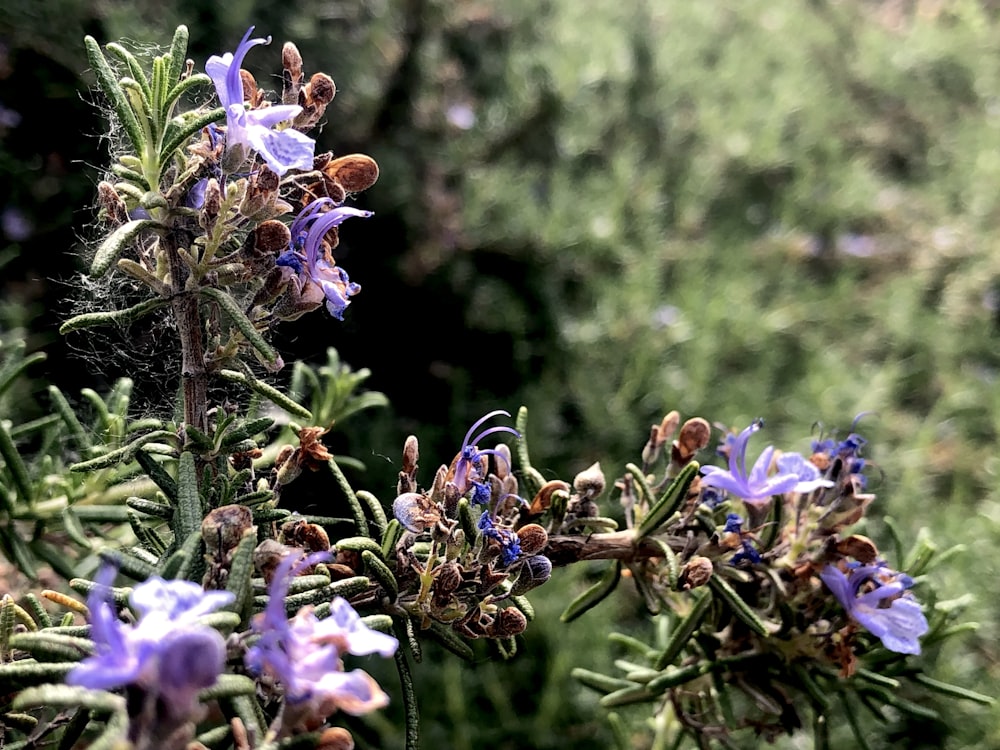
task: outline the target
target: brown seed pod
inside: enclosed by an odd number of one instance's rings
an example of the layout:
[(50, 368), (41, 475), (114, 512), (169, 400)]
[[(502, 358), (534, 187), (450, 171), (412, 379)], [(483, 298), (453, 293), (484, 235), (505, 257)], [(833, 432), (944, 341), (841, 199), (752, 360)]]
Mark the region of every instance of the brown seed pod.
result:
[(548, 542), (548, 535), (544, 528), (537, 524), (528, 524), (518, 529), (517, 534), (522, 554), (526, 556), (536, 555), (544, 549)]
[(277, 255), (287, 249), (291, 240), (291, 233), (287, 226), (282, 222), (275, 220), (267, 220), (258, 225), (254, 232), (254, 249), (260, 252)]
[(713, 564), (711, 560), (705, 557), (699, 556), (692, 556), (684, 566), (678, 579), (678, 585), (681, 590), (688, 590), (707, 584), (713, 574)]
[(304, 549), (307, 553), (330, 550), (330, 543), (328, 535), (322, 526), (299, 519), (294, 519), (283, 524), (278, 537), (280, 542), (288, 546)]
[(869, 564), (875, 562), (879, 557), (879, 552), (874, 542), (870, 538), (858, 534), (854, 534), (849, 536), (845, 539), (837, 543), (836, 548), (839, 553), (843, 555), (852, 557), (864, 564)]
[(243, 537), (245, 531), (253, 527), (252, 514), (249, 508), (236, 504), (221, 506), (208, 513), (201, 525), (201, 534), (206, 546), (206, 550), (210, 555), (219, 556), (224, 555), (236, 547)]
[(570, 485), (564, 481), (558, 480), (552, 480), (542, 485), (536, 494), (529, 508), (529, 514), (532, 516), (540, 515), (551, 507), (553, 493), (560, 491), (568, 494), (570, 489)]
[(687, 464), (697, 453), (708, 445), (711, 437), (711, 425), (701, 417), (696, 417), (685, 422), (680, 432), (678, 439), (674, 441), (672, 448), (672, 460), (676, 463), (682, 465)]
[(348, 194), (362, 191), (372, 186), (377, 180), (379, 176), (378, 166), (374, 159), (364, 154), (351, 154), (333, 160), (323, 168), (324, 174), (329, 178), (343, 187)]
[(491, 637), (497, 638), (508, 637), (518, 635), (524, 632), (527, 626), (527, 619), (523, 612), (515, 607), (508, 607), (497, 612), (492, 622), (487, 628), (487, 634)]

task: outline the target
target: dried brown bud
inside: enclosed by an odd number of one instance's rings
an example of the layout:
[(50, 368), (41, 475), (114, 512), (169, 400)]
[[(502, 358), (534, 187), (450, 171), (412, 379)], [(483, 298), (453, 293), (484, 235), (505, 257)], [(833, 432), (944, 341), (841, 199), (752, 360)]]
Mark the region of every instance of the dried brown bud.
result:
[(320, 551), (329, 551), (330, 545), (328, 534), (323, 528), (317, 524), (309, 523), (301, 519), (296, 519), (287, 522), (281, 527), (278, 539), (282, 543), (288, 546), (304, 549), (308, 553)]
[(707, 446), (711, 437), (711, 425), (701, 417), (696, 417), (685, 422), (678, 438), (673, 444), (672, 459), (675, 463), (682, 465), (687, 464), (695, 455), (699, 451)]
[(267, 166), (261, 166), (256, 174), (256, 182), (255, 186), (258, 191), (263, 192), (273, 192), (277, 191), (280, 185), (280, 177)]
[(454, 562), (449, 562), (439, 566), (434, 575), (433, 591), (436, 596), (445, 598), (456, 591), (463, 582), (461, 566)]
[(248, 71), (241, 68), (239, 72), (242, 84), (243, 96), (243, 101), (250, 103), (252, 107), (256, 106), (260, 101), (261, 95), (258, 89), (254, 76)]
[(267, 220), (258, 225), (254, 232), (254, 248), (259, 252), (278, 255), (288, 248), (291, 238), (290, 229), (283, 223), (276, 220)]
[(306, 87), (306, 94), (307, 100), (310, 104), (319, 106), (325, 108), (333, 99), (336, 93), (336, 87), (332, 78), (326, 74), (322, 73), (316, 73), (311, 78)]
[(352, 736), (348, 730), (341, 727), (334, 727), (323, 730), (317, 741), (316, 750), (354, 750), (355, 744)]
[(415, 492), (400, 494), (393, 503), (393, 513), (395, 517), (405, 529), (414, 533), (421, 533), (429, 527), (438, 523), (442, 518), (442, 510), (439, 505), (423, 494)]
[(288, 548), (273, 539), (265, 539), (254, 551), (254, 564), (257, 571), (261, 573), (266, 583), (270, 584), (273, 579), (275, 571), (283, 559), (289, 552)]
[(527, 619), (523, 612), (515, 607), (508, 607), (497, 612), (492, 623), (487, 627), (487, 634), (491, 637), (497, 638), (514, 636), (523, 633), (527, 626)]
[(659, 445), (662, 445), (671, 439), (675, 433), (680, 422), (680, 415), (675, 409), (664, 416), (660, 424), (657, 428)]
[(372, 186), (378, 180), (379, 172), (377, 163), (369, 156), (362, 154), (351, 154), (336, 159), (330, 162), (323, 170), (327, 177), (338, 183), (349, 193), (360, 192)]
[(705, 585), (709, 581), (713, 574), (713, 562), (708, 558), (700, 556), (692, 556), (684, 566), (679, 576), (678, 583), (681, 590), (688, 590)]
[(402, 471), (411, 476), (415, 475), (418, 467), (419, 451), (418, 437), (411, 435), (406, 438), (403, 450), (403, 464)]
[(543, 550), (548, 542), (548, 535), (544, 528), (537, 524), (527, 524), (519, 529), (517, 533), (522, 554), (526, 556), (530, 556), (535, 555)]
[(836, 548), (839, 553), (843, 555), (852, 557), (864, 564), (869, 564), (875, 562), (879, 556), (878, 550), (874, 542), (869, 538), (862, 535), (854, 534), (836, 544)]
[(121, 225), (128, 220), (128, 213), (126, 204), (112, 184), (106, 181), (101, 181), (98, 185), (98, 202), (100, 213), (100, 218), (113, 226)]
[(584, 471), (577, 474), (574, 480), (573, 487), (583, 498), (590, 499), (596, 498), (602, 494), (606, 486), (606, 480), (598, 461)]
[(568, 483), (560, 480), (551, 480), (543, 485), (536, 494), (530, 506), (529, 511), (530, 515), (534, 516), (542, 514), (551, 507), (553, 494), (558, 491), (568, 494), (570, 487)]
[(512, 464), (512, 457), (510, 449), (508, 445), (501, 443), (496, 446), (495, 450), (496, 452), (495, 457), (496, 473), (497, 477), (503, 480), (510, 475)]
[(204, 519), (201, 526), (201, 534), (206, 546), (208, 553), (214, 555), (223, 554), (235, 548), (243, 537), (245, 531), (253, 527), (252, 514), (249, 508), (239, 505), (225, 505), (211, 511)]
[(299, 51), (294, 43), (290, 42), (285, 42), (282, 49), (282, 61), (283, 69), (289, 72), (293, 78), (297, 76), (301, 78), (303, 60)]

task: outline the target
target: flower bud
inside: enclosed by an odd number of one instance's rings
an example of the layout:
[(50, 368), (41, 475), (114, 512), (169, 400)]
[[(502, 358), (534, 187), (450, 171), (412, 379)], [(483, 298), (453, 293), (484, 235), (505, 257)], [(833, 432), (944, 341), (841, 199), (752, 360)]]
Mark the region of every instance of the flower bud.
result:
[(511, 590), (511, 594), (516, 596), (521, 595), (548, 581), (551, 576), (552, 566), (551, 562), (545, 555), (535, 555), (523, 561), (519, 574)]
[(497, 638), (508, 637), (518, 635), (524, 632), (527, 626), (527, 619), (523, 612), (515, 607), (508, 607), (499, 611), (496, 615), (492, 623), (487, 627), (487, 634), (491, 637)]
[(249, 508), (239, 505), (226, 505), (212, 510), (204, 519), (201, 526), (201, 534), (205, 544), (207, 552), (211, 555), (224, 555), (238, 545), (243, 536), (245, 531), (253, 527), (252, 514)]
[(697, 452), (705, 448), (709, 443), (711, 436), (711, 428), (708, 422), (702, 418), (696, 417), (685, 422), (680, 432), (678, 439), (674, 441), (672, 449), (672, 462), (682, 465), (687, 464)]
[(695, 555), (690, 558), (681, 571), (678, 581), (679, 588), (682, 590), (688, 590), (705, 585), (709, 581), (713, 574), (713, 564), (711, 560), (705, 557)]
[(605, 477), (600, 467), (599, 462), (596, 462), (582, 472), (578, 473), (574, 479), (573, 486), (576, 491), (584, 498), (591, 499), (598, 497), (602, 494), (606, 486), (606, 482)]
[(548, 535), (544, 528), (537, 524), (528, 524), (517, 530), (517, 535), (519, 539), (521, 552), (527, 556), (535, 555), (543, 550), (548, 542)]

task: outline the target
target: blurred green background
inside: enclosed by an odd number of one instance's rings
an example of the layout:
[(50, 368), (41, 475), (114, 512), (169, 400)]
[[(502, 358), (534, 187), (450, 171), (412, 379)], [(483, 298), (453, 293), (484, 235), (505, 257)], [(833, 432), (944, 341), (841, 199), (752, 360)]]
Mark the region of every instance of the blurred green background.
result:
[[(880, 517), (891, 514), (911, 541), (924, 526), (941, 548), (963, 543), (967, 550), (930, 577), (944, 600), (972, 592), (979, 631), (926, 657), (940, 678), (997, 696), (1000, 596), (998, 460), (1000, 327), (1000, 4), (989, 0), (792, 0), (788, 2), (549, 0), (194, 1), (9, 0), (0, 21), (0, 334), (19, 329), (50, 359), (34, 373), (73, 392), (115, 376), (127, 362), (101, 366), (110, 342), (59, 338), (54, 329), (69, 311), (106, 146), (81, 37), (166, 44), (176, 23), (189, 25), (195, 64), (234, 47), (250, 23), (276, 40), (247, 61), (262, 86), (279, 89), (279, 42), (296, 40), (310, 71), (328, 71), (339, 87), (318, 143), (340, 154), (363, 150), (380, 162), (382, 179), (356, 202), (377, 217), (345, 228), (338, 259), (364, 287), (341, 325), (318, 312), (275, 332), (286, 358), (322, 359), (332, 344), (351, 365), (374, 370), (369, 385), (389, 395), (393, 410), (349, 425), (336, 448), (368, 461), (367, 487), (388, 502), (404, 435), (419, 434), (426, 477), (455, 452), (468, 424), (489, 409), (529, 406), (532, 457), (548, 476), (568, 478), (598, 458), (610, 476), (637, 456), (652, 424), (671, 408), (741, 428), (758, 415), (769, 421), (764, 440), (803, 451), (820, 426), (845, 432), (860, 411), (879, 502), (865, 532), (886, 543)], [(417, 674), (428, 748), (601, 748), (610, 737), (596, 696), (569, 680), (571, 666), (606, 667), (616, 655), (605, 636), (614, 627), (650, 639), (654, 627), (630, 592), (567, 627), (556, 622), (561, 606), (602, 569), (561, 571), (535, 600), (541, 613), (513, 663), (469, 667), (431, 650)], [(940, 727), (893, 729), (872, 747), (999, 747), (1000, 712), (968, 704), (946, 705), (953, 732), (944, 740)], [(358, 736), (360, 747), (401, 747), (399, 701)], [(150, 386), (149, 407), (173, 386)], [(45, 409), (42, 396), (20, 403), (26, 411)], [(142, 351), (143, 341), (121, 340), (121, 351)]]

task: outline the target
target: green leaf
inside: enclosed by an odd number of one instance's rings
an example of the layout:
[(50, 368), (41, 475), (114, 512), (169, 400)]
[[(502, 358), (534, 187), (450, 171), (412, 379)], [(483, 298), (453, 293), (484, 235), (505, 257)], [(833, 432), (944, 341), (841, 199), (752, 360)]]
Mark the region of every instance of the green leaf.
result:
[(395, 601), (399, 593), (398, 584), (390, 568), (380, 559), (381, 549), (378, 554), (366, 549), (361, 552), (361, 556), (365, 566), (365, 572), (371, 577), (375, 579), (384, 590), (390, 601)]
[(4, 421), (0, 419), (0, 454), (6, 463), (9, 474), (14, 487), (21, 500), (30, 507), (34, 505), (34, 494), (27, 468), (20, 455), (14, 443), (9, 430)]
[(179, 121), (176, 117), (170, 120), (165, 131), (160, 152), (161, 173), (159, 177), (169, 164), (172, 156), (191, 136), (213, 123), (218, 122), (225, 118), (225, 109), (220, 107), (203, 114), (191, 117), (185, 117)]
[(761, 636), (766, 637), (770, 634), (765, 624), (754, 611), (719, 574), (713, 574), (709, 580), (709, 585), (717, 596), (728, 604), (734, 615), (744, 622), (749, 628)]
[(130, 461), (141, 447), (146, 444), (163, 439), (176, 440), (176, 434), (170, 431), (162, 430), (157, 430), (138, 437), (122, 447), (108, 452), (89, 460), (70, 465), (70, 472), (88, 472), (108, 468), (117, 464)]
[(575, 599), (560, 616), (560, 620), (565, 623), (571, 622), (602, 601), (615, 590), (621, 577), (622, 564), (620, 560), (615, 560), (613, 564), (607, 569), (601, 579)]
[(145, 149), (145, 139), (134, 112), (130, 106), (124, 92), (109, 65), (96, 40), (90, 36), (86, 36), (84, 40), (88, 60), (97, 77), (98, 83), (102, 91), (108, 99), (115, 113), (122, 124), (136, 154), (142, 154)]
[(654, 665), (657, 670), (662, 670), (674, 663), (697, 629), (708, 612), (713, 598), (710, 592), (704, 592), (694, 604), (687, 617), (677, 623), (671, 632), (665, 647)]
[(166, 305), (168, 301), (160, 298), (153, 298), (122, 310), (87, 313), (76, 316), (63, 323), (59, 330), (60, 334), (64, 335), (74, 331), (95, 327), (113, 325), (123, 328), (128, 326), (150, 313)]
[(694, 479), (697, 475), (700, 467), (697, 462), (693, 461), (684, 466), (661, 497), (652, 506), (636, 530), (635, 537), (637, 542), (655, 531), (680, 508)]
[(181, 455), (178, 464), (178, 491), (177, 510), (174, 523), (175, 536), (180, 539), (186, 539), (192, 534), (200, 531), (204, 516), (202, 502), (200, 495), (197, 470), (194, 454), (185, 450)]
[(276, 405), (293, 415), (308, 421), (312, 421), (313, 416), (311, 412), (291, 399), (275, 388), (252, 377), (236, 371), (223, 369), (219, 371), (219, 376), (226, 380), (244, 385), (269, 400)]
[(148, 230), (163, 231), (163, 225), (153, 219), (133, 219), (117, 228), (100, 245), (93, 259), (90, 270), (90, 277), (99, 278), (105, 275), (111, 266), (142, 233)]

